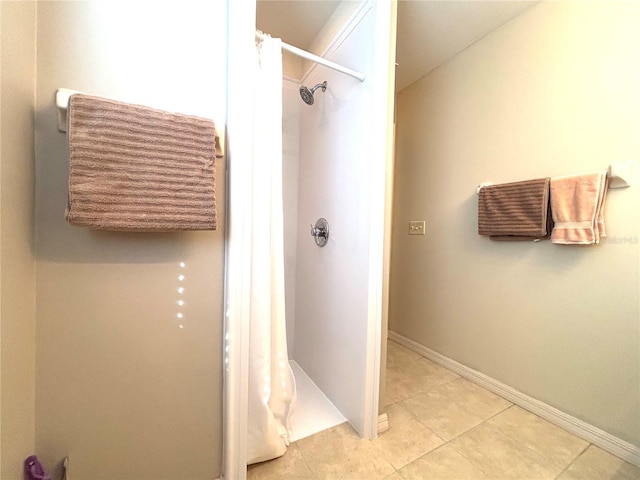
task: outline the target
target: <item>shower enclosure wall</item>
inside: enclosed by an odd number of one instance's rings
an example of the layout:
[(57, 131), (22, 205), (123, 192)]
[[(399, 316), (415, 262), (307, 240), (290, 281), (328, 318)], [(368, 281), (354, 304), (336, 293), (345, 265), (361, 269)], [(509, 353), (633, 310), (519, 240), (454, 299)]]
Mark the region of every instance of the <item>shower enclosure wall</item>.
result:
[[(317, 49), (325, 58), (366, 74), (365, 82), (315, 66), (302, 80), (307, 86), (327, 81), (328, 87), (312, 108), (301, 105), (299, 156), (295, 270), (295, 326), (289, 336), (294, 345), (290, 353), (362, 436), (371, 439), (377, 432), (383, 313), (384, 247), (387, 194), (386, 182), (392, 142), (393, 68), (394, 63), (392, 25), (395, 20), (395, 3), (363, 0), (344, 24), (344, 28), (323, 29), (334, 38), (327, 47)], [(254, 89), (252, 77), (245, 75), (253, 67), (251, 53), (255, 47), (247, 41), (255, 37), (256, 21), (248, 22), (246, 9), (230, 2), (228, 67), (230, 82), (228, 91), (229, 199), (231, 205), (226, 263), (225, 402), (224, 466), (226, 478), (242, 478), (246, 475), (247, 403), (248, 359), (250, 355), (249, 328), (251, 288), (247, 256), (251, 250), (252, 226), (249, 221), (251, 189), (246, 180), (252, 174), (251, 125), (246, 120), (253, 115), (253, 102), (245, 93)], [(331, 226), (331, 237), (326, 247), (318, 248), (309, 234), (309, 225), (319, 218), (325, 217)], [(292, 252), (287, 252), (290, 282)]]
[[(371, 39), (375, 26), (375, 10), (365, 2), (364, 8), (358, 11), (336, 39), (328, 59), (366, 73), (369, 79), (364, 82), (317, 65), (302, 80), (310, 88), (327, 80), (327, 90), (316, 89), (314, 105), (305, 104), (298, 93), (299, 82), (285, 78), (283, 97), (283, 128), (285, 231), (285, 253), (288, 351), (290, 356), (362, 435), (367, 435), (365, 404), (373, 401), (371, 380), (379, 374), (372, 374), (371, 366), (375, 360), (370, 351), (373, 329), (380, 329), (380, 320), (370, 317), (370, 255), (372, 244), (371, 214), (377, 143), (371, 141), (373, 102), (373, 50)], [(310, 225), (322, 217), (327, 218), (331, 233), (326, 247), (318, 248), (310, 232)], [(293, 418), (303, 416), (309, 412), (296, 409)]]
[[(310, 232), (310, 228), (304, 228), (305, 224), (298, 224), (298, 193), (300, 158), (300, 137), (301, 115), (306, 106), (299, 97), (299, 80), (285, 77), (283, 81), (283, 182), (284, 216), (286, 315), (287, 348), (289, 353), (290, 363), (294, 374), (297, 392), (297, 398), (291, 419), (291, 440), (295, 441), (322, 430), (344, 422), (345, 418), (307, 375), (297, 362), (294, 352), (295, 344), (296, 318), (297, 263), (298, 230), (304, 230)], [(301, 234), (300, 242), (314, 242), (314, 238), (310, 235), (306, 238)], [(301, 329), (305, 328), (301, 321)]]

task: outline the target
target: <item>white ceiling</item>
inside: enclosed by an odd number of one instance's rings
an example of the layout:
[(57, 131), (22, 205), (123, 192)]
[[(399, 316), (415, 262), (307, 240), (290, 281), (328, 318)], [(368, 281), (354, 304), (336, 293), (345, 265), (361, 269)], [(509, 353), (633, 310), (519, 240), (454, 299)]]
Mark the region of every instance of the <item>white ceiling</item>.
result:
[[(536, 3), (536, 1), (452, 0), (399, 0), (398, 5), (396, 90), (401, 90), (483, 37)], [(291, 44), (304, 49), (308, 47), (341, 2), (324, 0), (259, 0), (257, 4), (257, 24), (258, 28)]]

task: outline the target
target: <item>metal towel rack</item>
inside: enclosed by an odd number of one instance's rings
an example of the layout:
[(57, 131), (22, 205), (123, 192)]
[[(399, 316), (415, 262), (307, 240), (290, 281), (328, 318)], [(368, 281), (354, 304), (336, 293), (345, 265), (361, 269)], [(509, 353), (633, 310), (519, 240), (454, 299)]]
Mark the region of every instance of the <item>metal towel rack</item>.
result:
[[(632, 163), (631, 161), (624, 161), (622, 162), (617, 162), (613, 163), (608, 167), (607, 174), (609, 178), (609, 189), (615, 189), (626, 188), (631, 186), (630, 182)], [(478, 185), (475, 193), (479, 195), (480, 191), (483, 187), (493, 185), (493, 182), (483, 182)]]

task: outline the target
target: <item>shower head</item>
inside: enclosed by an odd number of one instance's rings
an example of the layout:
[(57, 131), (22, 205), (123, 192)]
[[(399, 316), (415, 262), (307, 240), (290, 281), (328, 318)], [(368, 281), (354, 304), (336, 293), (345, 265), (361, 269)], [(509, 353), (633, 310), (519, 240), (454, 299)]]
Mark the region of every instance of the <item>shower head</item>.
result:
[(327, 80), (322, 83), (316, 85), (310, 89), (305, 86), (301, 86), (299, 90), (302, 100), (308, 105), (314, 105), (314, 98), (313, 93), (320, 87), (324, 93), (327, 87)]

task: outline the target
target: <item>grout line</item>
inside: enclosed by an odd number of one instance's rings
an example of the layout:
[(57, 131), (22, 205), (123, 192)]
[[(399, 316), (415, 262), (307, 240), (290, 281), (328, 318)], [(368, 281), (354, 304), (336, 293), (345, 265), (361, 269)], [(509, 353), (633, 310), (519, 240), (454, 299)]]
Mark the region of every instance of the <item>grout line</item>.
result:
[(452, 448), (461, 456), (474, 467), (484, 474), (487, 478), (488, 479), (493, 479), (493, 477), (486, 472), (482, 467), (478, 465), (471, 459), (466, 456), (463, 452), (459, 450), (453, 445), (449, 445), (448, 441), (446, 445), (448, 445)]
[[(509, 405), (503, 409), (486, 419), (485, 422), (487, 422), (492, 419), (503, 413), (512, 408), (516, 405), (510, 402), (509, 401)], [(507, 401), (509, 400), (503, 399)]]
[(296, 446), (296, 447), (307, 467), (314, 477), (316, 477), (318, 474), (311, 466), (307, 460), (305, 455), (304, 454), (301, 449)]
[(569, 463), (555, 478), (556, 478), (556, 480), (561, 477), (563, 473), (569, 469), (577, 460), (577, 459), (581, 457), (592, 444), (588, 443), (586, 447), (570, 462)]
[[(524, 446), (528, 450), (533, 452), (537, 455), (547, 458), (549, 456), (537, 451), (531, 448), (526, 444), (519, 439), (514, 437), (507, 432), (498, 426), (494, 427), (502, 433), (502, 434)], [(521, 407), (517, 407), (528, 413), (534, 415), (537, 419), (550, 424), (552, 426), (559, 429), (568, 434), (580, 440), (584, 440), (563, 428), (553, 424), (552, 423), (533, 413), (527, 411)], [(574, 457), (570, 460), (568, 462), (558, 476), (562, 474), (583, 452), (591, 445), (588, 441), (586, 447), (582, 450)], [(517, 405), (513, 404), (509, 408), (516, 406)]]
[[(302, 458), (305, 464), (311, 473), (314, 479), (319, 478), (319, 472), (316, 472), (311, 466), (311, 465), (307, 459), (301, 448), (299, 448), (297, 444), (296, 447)], [(301, 439), (297, 441), (298, 442), (305, 439)], [(318, 436), (319, 431), (317, 434), (313, 434)], [(313, 435), (312, 436), (305, 438), (311, 438)], [(292, 445), (296, 442), (294, 442), (290, 445)]]

